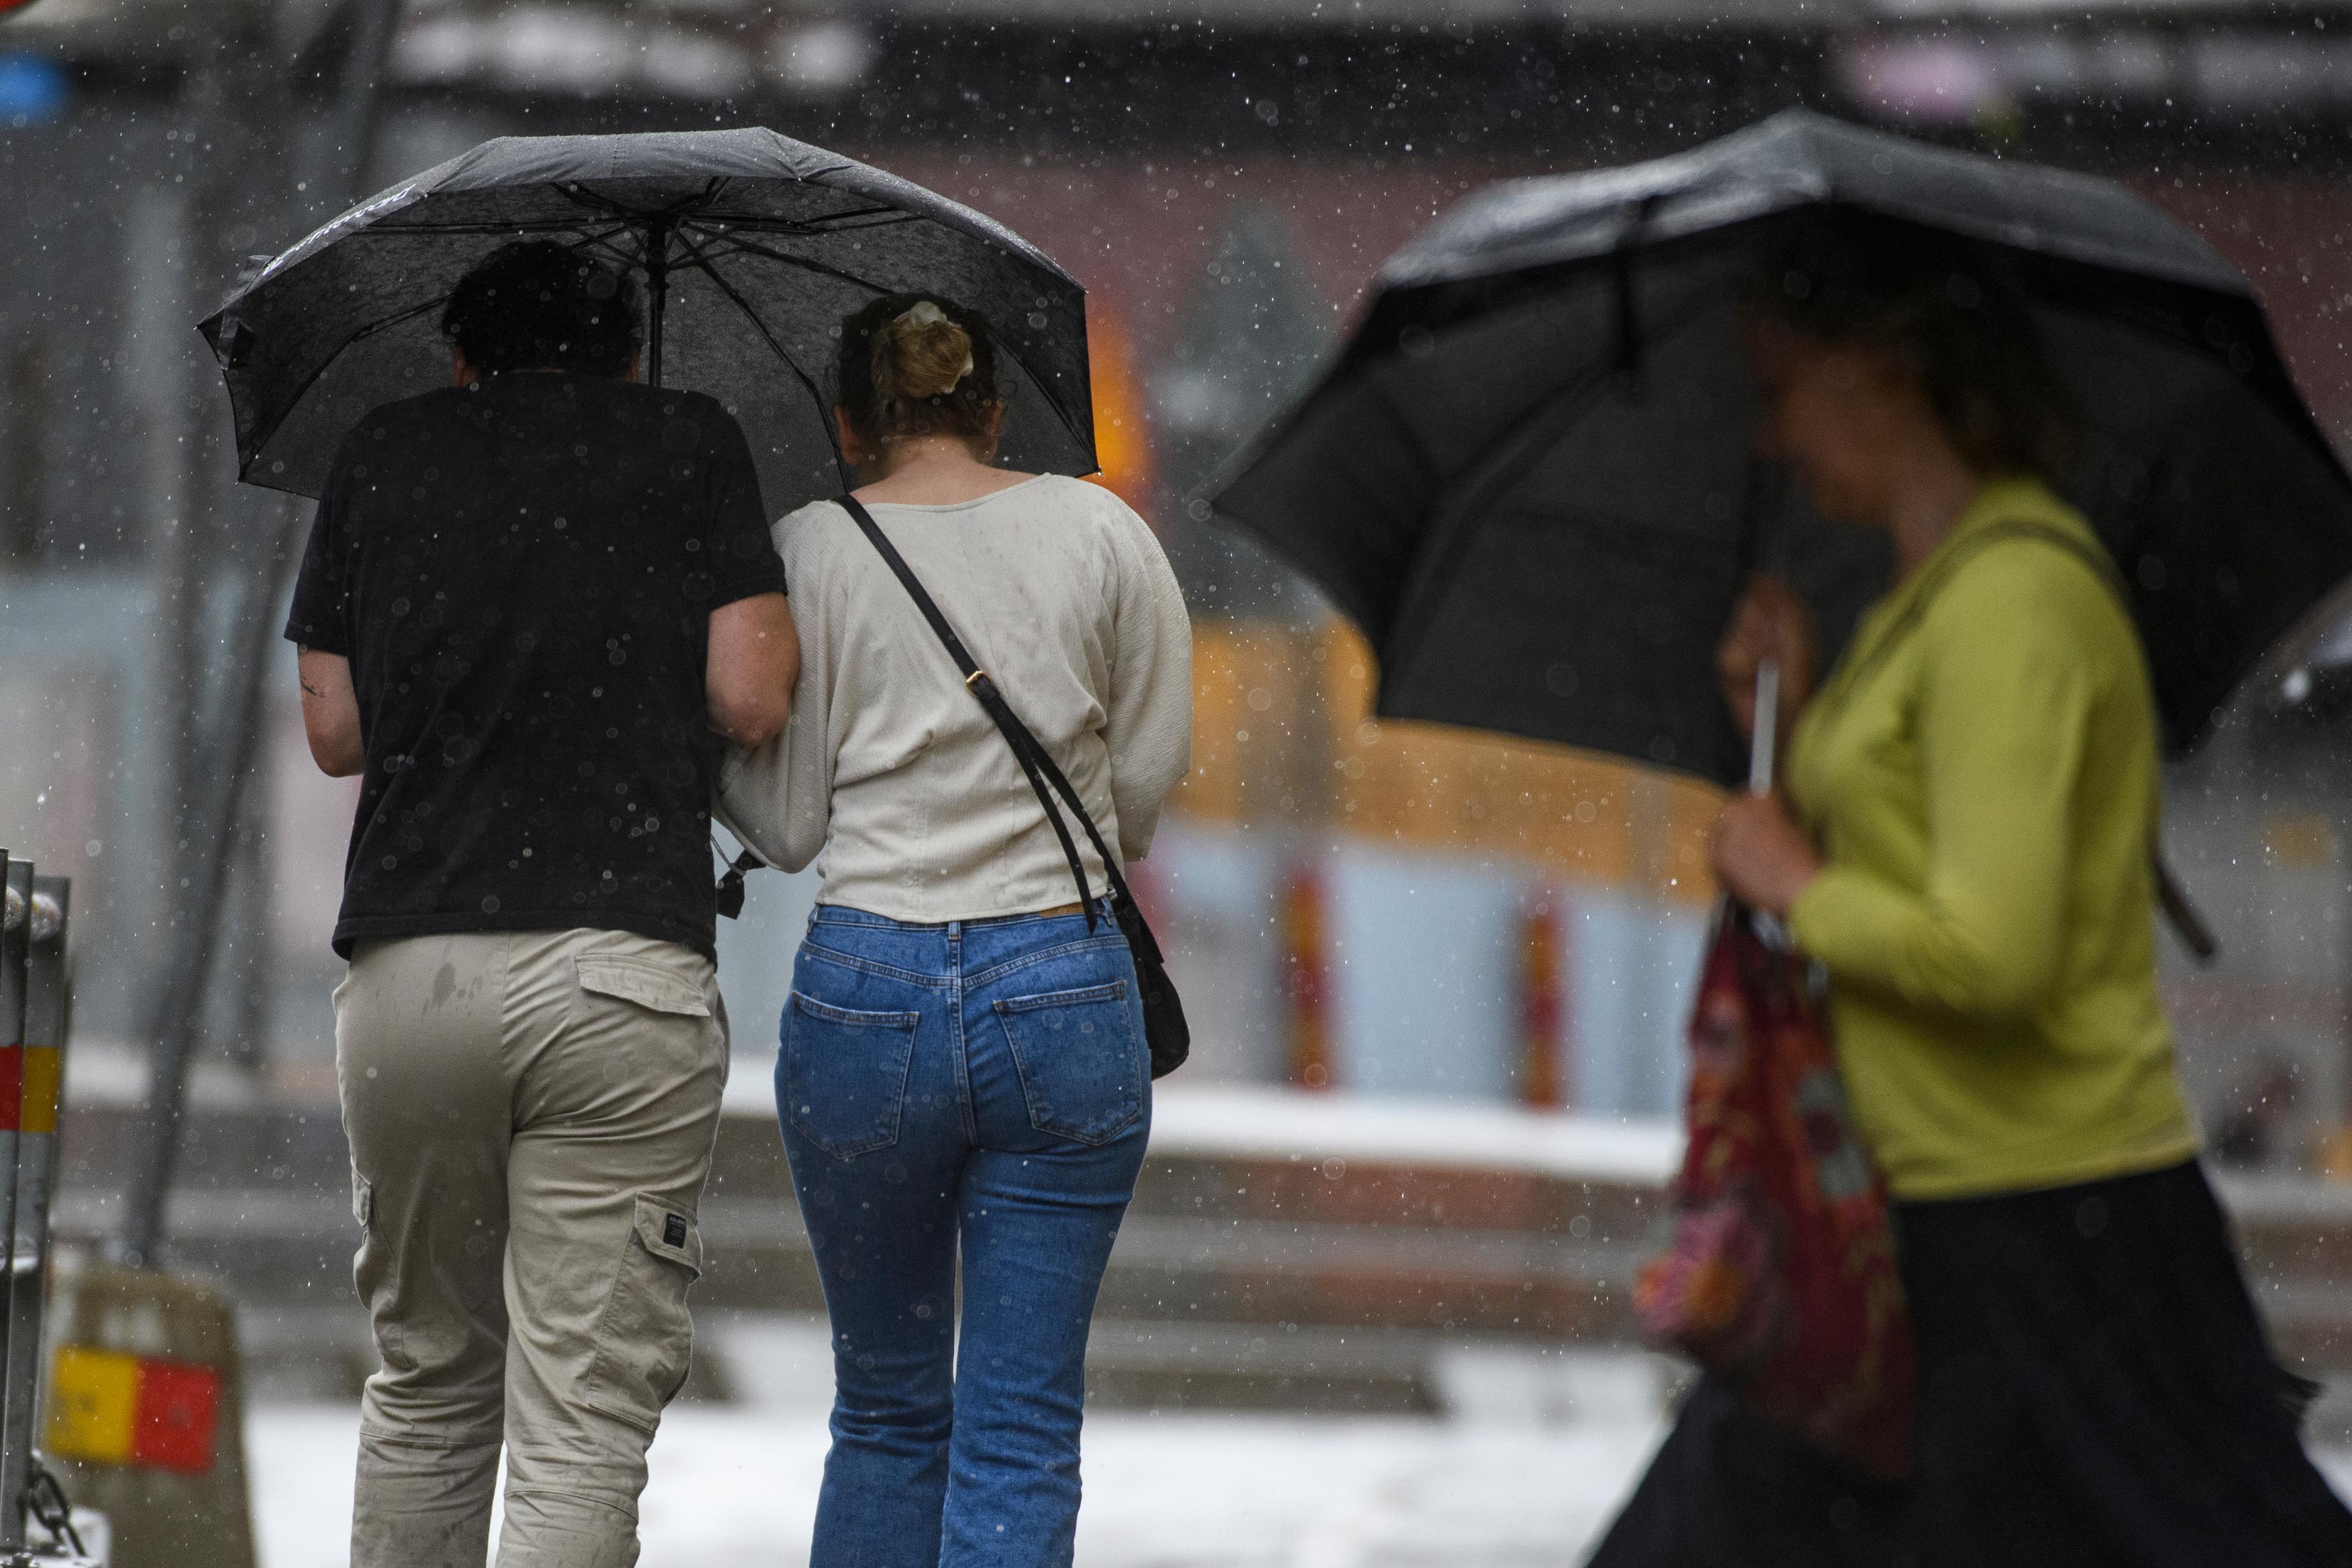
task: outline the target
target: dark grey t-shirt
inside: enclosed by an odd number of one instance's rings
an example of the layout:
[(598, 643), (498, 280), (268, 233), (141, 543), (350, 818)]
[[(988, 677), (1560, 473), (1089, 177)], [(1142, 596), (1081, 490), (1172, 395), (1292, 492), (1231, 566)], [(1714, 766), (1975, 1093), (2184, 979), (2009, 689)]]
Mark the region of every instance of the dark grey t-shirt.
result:
[(785, 587), (742, 431), (718, 403), (701, 395), (569, 374), (527, 372), (429, 394), (376, 409), (346, 439), (320, 502), (285, 634), (290, 641), (351, 659), (366, 761), (334, 945), (347, 958), (356, 940), (464, 931), (593, 928), (633, 931), (713, 953), (715, 931), (708, 811), (716, 751), (704, 687), (709, 615), (719, 605)]

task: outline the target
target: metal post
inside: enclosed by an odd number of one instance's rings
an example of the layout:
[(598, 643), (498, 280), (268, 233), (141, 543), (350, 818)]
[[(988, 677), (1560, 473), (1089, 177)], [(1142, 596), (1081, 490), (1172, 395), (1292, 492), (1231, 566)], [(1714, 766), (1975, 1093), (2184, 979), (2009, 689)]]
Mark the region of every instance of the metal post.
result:
[(258, 761), (267, 682), (267, 658), (275, 640), (273, 620), (283, 576), (299, 558), (306, 525), (300, 512), (289, 504), (283, 512), (277, 570), (251, 587), (227, 683), (231, 700), (224, 721), (229, 744), (211, 781), (213, 799), (197, 823), (198, 854), (184, 898), (190, 910), (147, 1035), (150, 1049), (150, 1074), (146, 1106), (126, 1199), (122, 1259), (133, 1267), (156, 1267), (163, 1233), (164, 1207), (176, 1158), (187, 1075), (220, 929), (220, 909), (242, 794)]
[[(26, 969), (33, 895), (33, 867), (28, 861), (5, 860), (5, 918), (0, 918), (0, 1234), (13, 1237), (17, 1203)], [(21, 1545), (24, 1521), (14, 1493), (0, 1496), (0, 1547)], [(13, 1380), (0, 1389), (0, 1398), (14, 1401), (13, 1323), (0, 1321), (0, 1363)]]
[[(126, 1199), (120, 1258), (133, 1267), (152, 1268), (159, 1262), (166, 1198), (176, 1159), (187, 1072), (218, 942), (229, 858), (244, 796), (258, 756), (266, 713), (266, 663), (275, 641), (272, 616), (302, 552), (307, 517), (289, 504), (282, 512), (277, 550), (252, 576), (234, 665), (224, 675), (219, 724), (206, 729), (213, 746), (205, 759), (206, 810), (184, 816), (184, 836), (191, 845), (164, 981), (145, 1029), (151, 1062), (147, 1101)], [(340, 134), (343, 184), (354, 193), (373, 150), (380, 120), (382, 77), (399, 12), (393, 0), (369, 0), (345, 83), (347, 113)], [(219, 50), (193, 79), (192, 100), (219, 95)]]
[(342, 104), (336, 129), (336, 151), (342, 162), (341, 182), (346, 207), (361, 198), (381, 128), (380, 102), (389, 56), (398, 30), (404, 0), (360, 0), (355, 35), (341, 81)]
[(71, 883), (64, 878), (34, 878), (27, 928), (21, 1109), (16, 1154), (17, 1189), (7, 1283), (5, 1407), (0, 1407), (0, 1552), (24, 1546), (38, 1425), (50, 1206), (56, 1185), (64, 1058), (70, 1005), (66, 933)]

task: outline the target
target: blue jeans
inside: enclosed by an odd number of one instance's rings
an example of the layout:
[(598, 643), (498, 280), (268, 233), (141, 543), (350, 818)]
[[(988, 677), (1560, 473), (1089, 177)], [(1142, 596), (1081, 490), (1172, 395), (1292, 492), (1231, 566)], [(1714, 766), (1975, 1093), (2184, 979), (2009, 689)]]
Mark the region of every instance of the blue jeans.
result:
[[(779, 1119), (831, 1318), (837, 1391), (811, 1561), (821, 1568), (1059, 1568), (1071, 1563), (1077, 1507), (1085, 1347), (1099, 1283), (1143, 1158), (1150, 1114), (1149, 1060), (1130, 953), (1107, 916), (1091, 934), (1080, 914), (911, 926), (851, 909), (821, 905), (797, 957), (777, 1070)], [(961, 1247), (961, 1343), (956, 1343), (958, 1247)]]

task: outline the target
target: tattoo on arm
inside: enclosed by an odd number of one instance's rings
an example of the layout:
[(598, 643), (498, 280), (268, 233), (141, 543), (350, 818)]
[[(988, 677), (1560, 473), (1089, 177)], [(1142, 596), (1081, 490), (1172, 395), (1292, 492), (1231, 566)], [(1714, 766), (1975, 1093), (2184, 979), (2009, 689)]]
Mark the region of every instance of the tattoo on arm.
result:
[[(303, 679), (298, 674), (298, 681), (302, 691), (310, 696), (324, 699), (331, 695), (328, 690)], [(298, 656), (306, 656), (314, 651), (309, 645), (296, 644)]]

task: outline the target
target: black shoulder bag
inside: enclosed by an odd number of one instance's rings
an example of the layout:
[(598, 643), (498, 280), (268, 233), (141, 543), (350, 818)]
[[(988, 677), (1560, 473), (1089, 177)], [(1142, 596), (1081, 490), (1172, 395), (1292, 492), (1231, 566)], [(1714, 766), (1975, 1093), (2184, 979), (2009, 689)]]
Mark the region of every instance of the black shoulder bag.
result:
[(1189, 1056), (1190, 1032), (1178, 993), (1168, 976), (1161, 952), (1109, 848), (1064, 772), (1013, 710), (989, 674), (980, 668), (925, 588), (859, 500), (845, 493), (838, 500), (902, 584), (964, 677), (965, 685), (1001, 731), (1043, 806), (1066, 858), (1090, 932), (1099, 920), (1096, 901), (1060, 806), (1066, 802), (1102, 860), (1109, 886), (1113, 918), (1132, 951), (1153, 1079), (1162, 1078), (1182, 1065)]

